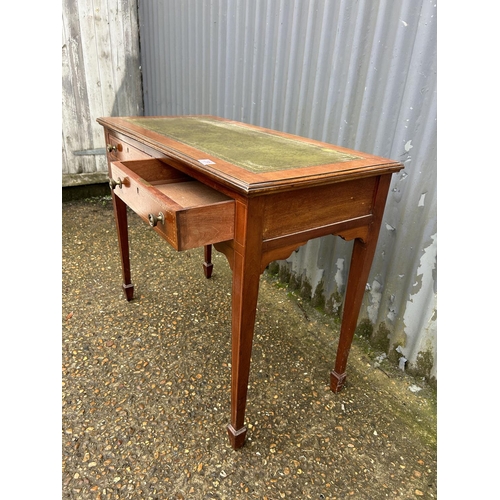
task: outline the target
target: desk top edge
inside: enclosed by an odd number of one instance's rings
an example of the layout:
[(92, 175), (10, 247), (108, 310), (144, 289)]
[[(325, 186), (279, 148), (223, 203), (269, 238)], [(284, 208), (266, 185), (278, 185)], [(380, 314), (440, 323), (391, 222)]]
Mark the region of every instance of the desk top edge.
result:
[[(173, 116), (157, 117), (98, 117), (97, 122), (105, 128), (125, 135), (170, 157), (184, 162), (192, 168), (246, 195), (334, 182), (341, 182), (350, 179), (396, 172), (405, 167), (399, 162), (303, 137), (210, 115), (186, 115), (178, 117)], [(140, 126), (133, 121), (170, 119), (172, 118), (191, 118), (207, 120), (218, 123), (241, 127), (242, 130), (248, 130), (269, 135), (281, 139), (294, 141), (345, 155), (350, 155), (355, 158), (335, 163), (322, 163), (318, 165), (293, 167), (263, 172), (252, 172), (226, 160), (173, 138)], [(200, 157), (213, 162), (206, 164), (200, 163)]]

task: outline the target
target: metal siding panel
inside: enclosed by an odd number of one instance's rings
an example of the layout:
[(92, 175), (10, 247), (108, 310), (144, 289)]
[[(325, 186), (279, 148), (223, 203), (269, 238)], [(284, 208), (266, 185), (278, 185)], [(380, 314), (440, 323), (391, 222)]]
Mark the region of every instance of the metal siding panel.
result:
[[(371, 319), (375, 330), (383, 323), (389, 330), (393, 347), (401, 345), (405, 355), (414, 365), (420, 353), (429, 348), (434, 359), (431, 375), (436, 376), (435, 328), (436, 294), (435, 275), (436, 219), (436, 4), (427, 0), (405, 0), (396, 3), (387, 1), (263, 0), (257, 2), (201, 0), (186, 2), (172, 0), (163, 3), (169, 15), (154, 15), (158, 3), (141, 0), (139, 4), (141, 16), (142, 59), (144, 70), (145, 114), (211, 114), (298, 134), (403, 161), (406, 169), (394, 176), (376, 255), (360, 317)], [(326, 236), (301, 248), (279, 264), (287, 267), (299, 278), (306, 277), (314, 290), (321, 282), (325, 298), (344, 293), (352, 243)], [(156, 56), (160, 47), (166, 57)]]

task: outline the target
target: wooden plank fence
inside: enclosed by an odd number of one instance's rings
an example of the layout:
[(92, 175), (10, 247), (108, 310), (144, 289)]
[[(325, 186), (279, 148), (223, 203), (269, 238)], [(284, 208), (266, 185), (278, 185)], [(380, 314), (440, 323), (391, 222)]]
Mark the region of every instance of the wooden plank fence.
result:
[(96, 121), (98, 116), (143, 115), (143, 105), (140, 62), (137, 0), (63, 0), (62, 14), (62, 163), (63, 185), (88, 184), (94, 178), (99, 182), (106, 170), (104, 151), (105, 146), (102, 128)]

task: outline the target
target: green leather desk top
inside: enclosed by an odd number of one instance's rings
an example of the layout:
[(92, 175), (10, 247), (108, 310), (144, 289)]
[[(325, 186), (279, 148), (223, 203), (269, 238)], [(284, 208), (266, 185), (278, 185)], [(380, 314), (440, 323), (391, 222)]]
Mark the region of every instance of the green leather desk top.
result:
[(217, 120), (209, 117), (187, 116), (174, 117), (127, 117), (127, 121), (180, 142), (254, 173), (262, 173), (344, 162), (363, 158), (354, 155), (308, 143), (307, 139), (295, 140), (259, 130), (249, 128), (242, 124)]

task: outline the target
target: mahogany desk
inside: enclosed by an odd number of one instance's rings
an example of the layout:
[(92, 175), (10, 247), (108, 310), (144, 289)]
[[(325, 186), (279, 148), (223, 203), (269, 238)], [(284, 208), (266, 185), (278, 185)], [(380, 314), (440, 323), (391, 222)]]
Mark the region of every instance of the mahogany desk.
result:
[(109, 173), (121, 258), (124, 291), (128, 301), (134, 297), (130, 269), (126, 209), (127, 205), (153, 227), (155, 231), (177, 250), (205, 246), (205, 274), (208, 279), (212, 272), (211, 253), (212, 245), (227, 257), (233, 274), (232, 291), (232, 348), (231, 417), (228, 432), (232, 448), (237, 449), (244, 444), (247, 430), (244, 423), (252, 344), (260, 275), (271, 261), (287, 258), (296, 248), (313, 238), (333, 234), (354, 242), (335, 366), (330, 375), (331, 390), (338, 393), (345, 381), (347, 359), (376, 245), (392, 173), (404, 168), (398, 162), (312, 140), (211, 116), (101, 118), (97, 120), (104, 128), (107, 146)]

